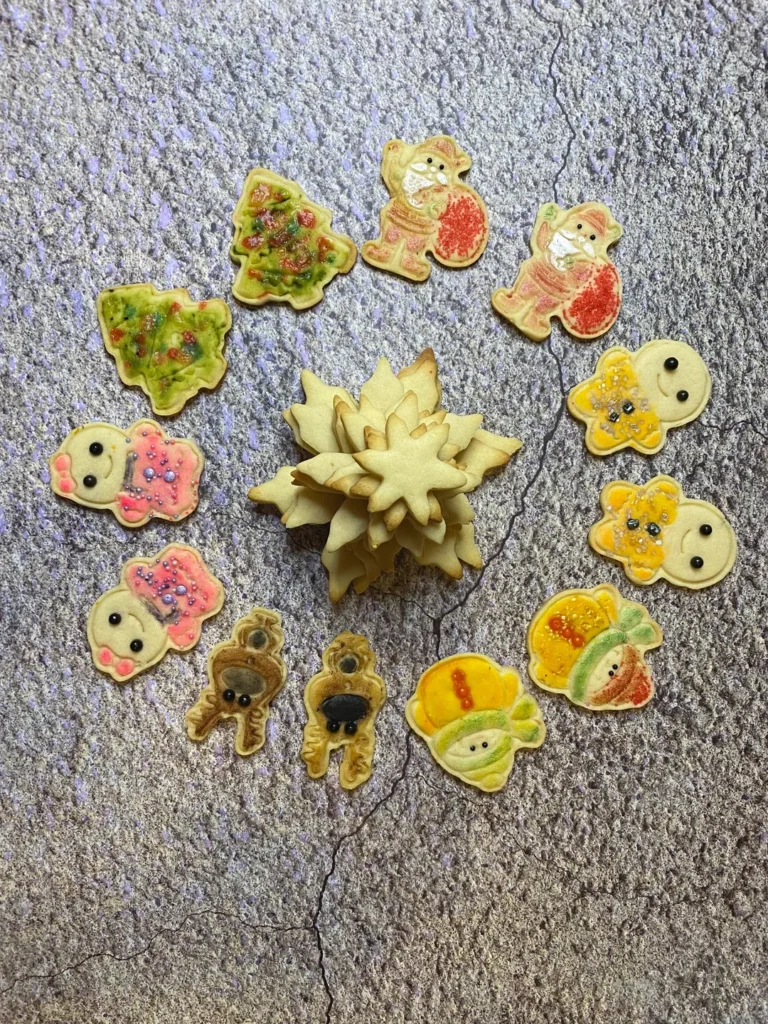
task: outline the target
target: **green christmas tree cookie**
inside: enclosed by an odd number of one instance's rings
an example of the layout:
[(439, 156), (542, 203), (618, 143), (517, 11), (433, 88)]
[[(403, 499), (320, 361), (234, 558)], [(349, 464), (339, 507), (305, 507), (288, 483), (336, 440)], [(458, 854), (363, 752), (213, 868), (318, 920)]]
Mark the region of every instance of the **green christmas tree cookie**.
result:
[(161, 291), (151, 284), (137, 284), (116, 287), (102, 291), (97, 300), (98, 318), (106, 350), (115, 358), (121, 380), (127, 385), (139, 386), (148, 395), (155, 414), (168, 416), (177, 413), (202, 388), (215, 389), (228, 366), (223, 351), (226, 333), (231, 327), (231, 313), (224, 299), (194, 302), (185, 288)]
[(263, 168), (255, 168), (249, 173), (233, 216), (235, 236), (231, 249), (232, 259), (240, 264), (233, 287), (234, 296), (245, 304), (258, 306), (271, 301), (287, 301), (296, 309), (306, 309), (323, 299), (323, 289), (336, 274), (349, 272), (355, 261), (358, 250), (352, 240), (331, 230), (332, 212), (310, 201), (298, 184)]

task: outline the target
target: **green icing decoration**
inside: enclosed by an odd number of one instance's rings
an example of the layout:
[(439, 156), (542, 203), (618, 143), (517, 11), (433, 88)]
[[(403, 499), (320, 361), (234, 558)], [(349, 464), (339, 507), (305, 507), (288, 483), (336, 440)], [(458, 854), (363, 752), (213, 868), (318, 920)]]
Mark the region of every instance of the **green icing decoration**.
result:
[(571, 698), (576, 702), (583, 703), (586, 693), (588, 678), (602, 657), (614, 647), (626, 641), (626, 635), (623, 631), (613, 628), (608, 628), (598, 635), (587, 645), (572, 671), (570, 679)]
[(310, 201), (298, 184), (262, 168), (256, 168), (249, 173), (234, 214), (235, 236), (230, 252), (232, 259), (240, 264), (232, 292), (239, 301), (251, 305), (261, 305), (270, 301), (287, 301), (296, 309), (308, 308), (323, 299), (323, 289), (337, 273), (346, 273), (355, 262), (357, 251), (352, 239), (331, 230), (332, 215), (329, 210)]
[(150, 398), (153, 411), (159, 415), (174, 415), (202, 388), (215, 388), (228, 367), (223, 352), (226, 333), (231, 325), (230, 311), (223, 299), (194, 302), (186, 289), (159, 291), (151, 283), (116, 287), (101, 292), (97, 301), (98, 317), (106, 350), (115, 358), (120, 378), (125, 384), (139, 386)]

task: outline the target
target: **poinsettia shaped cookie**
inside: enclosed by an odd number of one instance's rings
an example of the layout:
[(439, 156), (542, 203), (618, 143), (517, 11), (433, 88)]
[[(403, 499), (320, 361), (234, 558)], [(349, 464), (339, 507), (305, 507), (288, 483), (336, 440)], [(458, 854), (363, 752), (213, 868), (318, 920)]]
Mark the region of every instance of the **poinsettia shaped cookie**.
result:
[(533, 255), (523, 263), (512, 288), (499, 288), (493, 293), (492, 302), (495, 309), (533, 341), (543, 341), (551, 334), (551, 317), (559, 317), (567, 331), (578, 338), (589, 340), (604, 334), (615, 322), (621, 306), (622, 284), (618, 271), (607, 255), (607, 249), (621, 237), (622, 229), (606, 206), (597, 202), (588, 202), (566, 210), (551, 202), (539, 208), (530, 243)]
[(459, 179), (471, 166), (471, 158), (450, 136), (438, 135), (413, 146), (399, 140), (391, 140), (384, 146), (381, 174), (391, 198), (380, 214), (380, 238), (363, 244), (362, 257), (370, 264), (414, 281), (422, 281), (429, 277), (432, 267), (425, 254), (431, 252), (441, 264), (455, 268), (468, 267), (482, 255), (488, 240), (488, 219), (485, 205), (479, 194)]
[(77, 428), (70, 433), (50, 460), (51, 486), (55, 493), (88, 508), (109, 509), (125, 527), (140, 527), (153, 518), (178, 521), (191, 514), (197, 506), (199, 481), (204, 465), (204, 456), (193, 440), (169, 438), (161, 427), (153, 420), (140, 420), (125, 430), (108, 423), (94, 422)]
[(711, 379), (707, 367), (696, 351), (685, 342), (656, 338), (633, 353), (618, 345), (607, 350), (600, 356), (594, 375), (574, 387), (568, 397), (568, 408), (572, 415), (586, 424), (586, 446), (593, 455), (602, 456), (630, 447), (642, 453), (652, 454), (660, 450), (665, 443), (668, 430), (689, 423), (700, 415), (711, 396)]
[(662, 578), (678, 586), (690, 589), (700, 589), (716, 584), (731, 570), (736, 559), (737, 545), (734, 530), (719, 509), (705, 501), (686, 498), (680, 484), (671, 477), (660, 475), (640, 486), (622, 481), (611, 482), (603, 488), (600, 498), (604, 516), (589, 532), (589, 543), (597, 553), (620, 561), (629, 579), (640, 585), (648, 585)]
[(383, 572), (392, 572), (397, 554), (405, 547), (422, 566), (434, 565), (458, 580), (463, 575), (462, 562), (479, 568), (483, 562), (474, 541), (474, 514), (466, 495), (476, 489), (489, 471), (503, 467), (520, 446), (519, 440), (481, 430), (482, 414), (454, 415), (441, 408), (441, 390), (433, 351), (427, 348), (413, 364), (395, 375), (386, 359), (381, 359), (373, 376), (362, 386), (359, 403), (343, 388), (326, 385), (307, 369), (301, 375), (306, 401), (292, 405), (283, 415), (293, 431), (296, 440), (312, 456), (295, 467), (283, 466), (273, 479), (248, 491), (252, 500), (277, 505), (286, 527), (331, 523), (321, 560), (329, 572), (331, 598), (338, 601), (352, 584), (360, 594)]

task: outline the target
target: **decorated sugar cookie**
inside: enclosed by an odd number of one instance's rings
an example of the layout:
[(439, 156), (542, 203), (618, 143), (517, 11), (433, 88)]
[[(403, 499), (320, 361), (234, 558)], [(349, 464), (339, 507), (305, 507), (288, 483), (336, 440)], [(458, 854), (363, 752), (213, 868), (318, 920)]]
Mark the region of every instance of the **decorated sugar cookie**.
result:
[(359, 403), (343, 388), (326, 385), (307, 369), (301, 375), (307, 401), (295, 404), (283, 413), (297, 441), (312, 456), (295, 467), (283, 466), (274, 478), (248, 491), (252, 500), (277, 505), (286, 527), (331, 523), (321, 561), (329, 572), (331, 600), (339, 600), (351, 585), (360, 594), (383, 572), (392, 572), (397, 554), (405, 547), (422, 566), (435, 566), (456, 580), (463, 575), (462, 562), (479, 569), (483, 561), (474, 541), (474, 514), (467, 497), (490, 471), (502, 468), (521, 445), (518, 440), (481, 430), (482, 414), (455, 415), (441, 408), (441, 390), (434, 353), (427, 348), (413, 364), (395, 375), (386, 359), (381, 359), (373, 376), (362, 386)]
[(98, 318), (106, 351), (114, 357), (121, 380), (127, 385), (139, 386), (150, 399), (153, 411), (159, 415), (169, 416), (179, 412), (202, 388), (213, 389), (218, 385), (228, 365), (223, 354), (226, 333), (231, 327), (230, 310), (222, 299), (195, 302), (184, 288), (161, 291), (151, 284), (136, 284), (111, 288), (101, 292), (97, 299)]
[(451, 137), (440, 134), (413, 146), (399, 140), (391, 140), (384, 145), (381, 174), (391, 198), (380, 214), (381, 227), (379, 239), (365, 243), (362, 248), (363, 258), (370, 264), (414, 281), (422, 281), (429, 277), (432, 267), (425, 254), (431, 252), (442, 265), (456, 268), (469, 266), (482, 255), (488, 240), (488, 219), (485, 204), (476, 191), (459, 179), (471, 166), (472, 160)]
[(589, 590), (577, 589), (564, 591), (551, 598), (535, 615), (528, 629), (529, 675), (536, 684), (550, 692), (563, 693), (575, 704), (596, 711), (632, 709), (645, 705), (654, 695), (654, 683), (644, 657), (646, 651), (659, 646), (664, 638), (661, 629), (641, 604), (625, 600), (613, 586), (605, 584)]
[(586, 424), (586, 445), (592, 454), (602, 456), (630, 447), (645, 454), (654, 454), (664, 445), (668, 430), (690, 422), (699, 416), (710, 398), (711, 380), (707, 367), (696, 351), (686, 343), (667, 339), (658, 339), (646, 343), (635, 354), (619, 346), (606, 350), (600, 357), (594, 374), (571, 390), (568, 399), (568, 408), (572, 415)]
[(186, 652), (196, 645), (200, 637), (203, 622), (220, 611), (224, 598), (223, 586), (209, 571), (197, 550), (182, 544), (170, 544), (152, 558), (134, 558), (124, 564), (118, 586), (104, 593), (95, 602), (89, 615), (87, 631), (94, 663), (99, 670), (111, 676), (114, 681), (124, 683), (161, 660), (169, 649)]
[(433, 757), (444, 769), (468, 784), (488, 792), (500, 790), (505, 784), (512, 769), (515, 753), (522, 748), (536, 748), (543, 743), (546, 731), (537, 703), (522, 685), (519, 675), (514, 669), (502, 666), (481, 654), (460, 654), (438, 661), (422, 675), (412, 696), (406, 704), (406, 717), (409, 724), (426, 742)]
[(270, 302), (289, 302), (294, 309), (306, 309), (322, 300), (324, 287), (339, 273), (347, 273), (354, 264), (357, 254), (356, 246), (350, 238), (331, 230), (332, 211), (309, 200), (299, 184), (263, 168), (254, 168), (248, 175), (233, 216), (235, 235), (231, 249), (231, 258), (240, 265), (233, 288), (234, 297), (245, 304), (257, 306)]
[(264, 745), (266, 728), (271, 702), (284, 685), (288, 673), (281, 653), (284, 640), (280, 614), (261, 608), (256, 608), (236, 623), (230, 639), (216, 645), (209, 654), (207, 668), (209, 682), (185, 717), (189, 739), (203, 741), (218, 722), (231, 718), (236, 720), (235, 748), (238, 754), (246, 756), (254, 753)]
[(597, 553), (621, 562), (629, 579), (638, 585), (647, 585), (663, 578), (680, 587), (699, 589), (713, 585), (723, 579), (733, 566), (737, 551), (736, 534), (721, 512), (708, 502), (686, 498), (680, 484), (670, 477), (661, 475), (640, 486), (622, 481), (611, 482), (602, 489), (600, 500), (605, 517), (590, 529), (589, 542)]
[(330, 752), (339, 747), (344, 747), (339, 776), (342, 787), (350, 791), (365, 782), (371, 776), (375, 737), (374, 726), (376, 717), (387, 697), (384, 680), (374, 672), (376, 658), (365, 637), (344, 631), (336, 637), (323, 654), (321, 671), (310, 679), (305, 689), (304, 701), (308, 717), (301, 754), (310, 776), (316, 780), (328, 772)]
[(126, 430), (101, 422), (89, 423), (72, 431), (49, 461), (52, 488), (55, 493), (88, 508), (109, 509), (125, 527), (140, 527), (153, 518), (175, 521), (183, 519), (194, 511), (198, 502), (198, 486), (204, 463), (203, 454), (192, 440), (169, 438), (162, 428), (153, 420), (140, 420)]
[(587, 202), (565, 211), (553, 202), (539, 207), (530, 243), (533, 256), (523, 263), (512, 288), (499, 288), (493, 293), (492, 302), (495, 309), (533, 341), (543, 341), (551, 334), (551, 317), (558, 317), (568, 332), (581, 339), (593, 339), (605, 333), (614, 323), (620, 310), (622, 294), (621, 279), (606, 250), (622, 236), (622, 229), (606, 206), (597, 202)]

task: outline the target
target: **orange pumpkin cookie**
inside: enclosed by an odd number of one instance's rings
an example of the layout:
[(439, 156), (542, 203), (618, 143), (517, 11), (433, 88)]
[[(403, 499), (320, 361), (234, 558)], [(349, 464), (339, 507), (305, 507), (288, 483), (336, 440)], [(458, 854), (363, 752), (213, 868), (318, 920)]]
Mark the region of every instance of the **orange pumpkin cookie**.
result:
[(653, 697), (654, 686), (650, 671), (644, 660), (645, 651), (660, 646), (664, 637), (661, 630), (642, 604), (624, 600), (614, 586), (602, 585), (589, 590), (573, 589), (554, 595), (535, 615), (528, 629), (529, 675), (538, 686), (555, 693), (564, 693), (574, 704), (594, 710), (621, 710), (643, 706)]
[(637, 584), (648, 585), (663, 577), (679, 587), (701, 589), (719, 582), (730, 571), (736, 558), (737, 544), (733, 529), (720, 511), (710, 503), (686, 498), (679, 483), (669, 476), (657, 476), (641, 487), (622, 481), (611, 482), (603, 488), (600, 498), (604, 516), (589, 532), (589, 543), (597, 553), (621, 562), (628, 578)]

